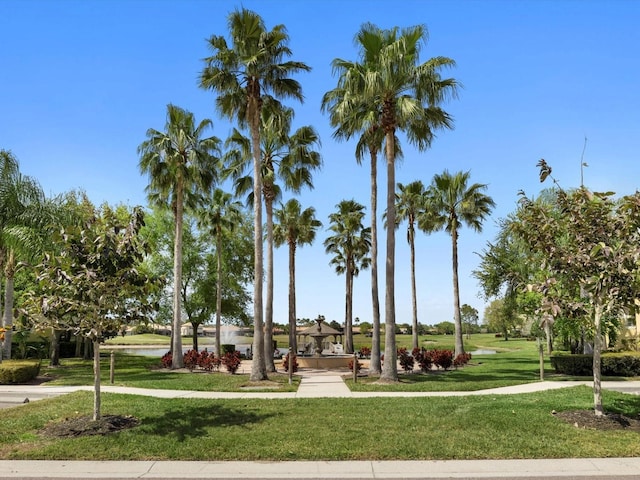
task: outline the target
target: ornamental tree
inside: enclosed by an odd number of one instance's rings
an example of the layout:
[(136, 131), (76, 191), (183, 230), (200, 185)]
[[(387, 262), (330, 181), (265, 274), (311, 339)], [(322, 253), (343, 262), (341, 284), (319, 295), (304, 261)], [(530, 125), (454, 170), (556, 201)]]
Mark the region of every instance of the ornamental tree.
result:
[[(558, 187), (557, 194), (551, 203), (534, 202), (522, 194), (513, 230), (533, 251), (540, 254), (542, 276), (528, 287), (542, 294), (542, 313), (566, 317), (576, 310), (584, 310), (592, 328), (594, 345), (593, 350), (594, 405), (596, 416), (603, 416), (600, 367), (602, 344), (601, 326), (604, 316), (632, 307), (638, 294), (640, 247), (640, 193), (623, 197), (616, 201), (613, 192), (599, 193), (592, 192), (583, 186), (574, 191), (566, 191)], [(541, 182), (551, 175), (551, 168), (542, 159), (539, 163)]]
[(93, 420), (100, 419), (100, 343), (108, 333), (121, 330), (124, 326), (147, 319), (153, 310), (150, 300), (157, 283), (139, 268), (147, 250), (139, 235), (140, 228), (144, 225), (142, 208), (137, 207), (130, 211), (123, 207), (115, 210), (106, 205), (95, 211), (79, 226), (62, 228), (55, 236), (60, 248), (55, 254), (48, 253), (35, 268), (39, 291), (30, 293), (25, 300), (23, 312), (28, 315), (38, 328), (51, 328), (70, 331), (90, 338), (94, 348), (94, 399)]

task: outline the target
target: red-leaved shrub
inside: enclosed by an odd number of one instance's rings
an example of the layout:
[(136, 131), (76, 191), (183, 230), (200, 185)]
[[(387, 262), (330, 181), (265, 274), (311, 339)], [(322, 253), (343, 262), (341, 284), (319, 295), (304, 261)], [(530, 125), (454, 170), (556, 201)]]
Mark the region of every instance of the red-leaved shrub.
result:
[(225, 367), (230, 374), (235, 374), (239, 367), (241, 363), (241, 356), (240, 352), (236, 350), (236, 351), (232, 352), (228, 352), (223, 355), (221, 362)]
[[(289, 372), (289, 353), (287, 353), (283, 360), (283, 368), (285, 372)], [(298, 366), (297, 357), (294, 353), (292, 356), (293, 360), (292, 369), (293, 373), (298, 371)]]

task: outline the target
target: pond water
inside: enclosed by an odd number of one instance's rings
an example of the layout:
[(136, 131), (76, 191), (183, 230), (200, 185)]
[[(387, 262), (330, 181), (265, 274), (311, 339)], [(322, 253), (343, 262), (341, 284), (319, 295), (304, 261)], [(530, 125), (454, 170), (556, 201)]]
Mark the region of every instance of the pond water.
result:
[(477, 349), (477, 350), (470, 352), (469, 352), (472, 356), (479, 355), (485, 355), (496, 354), (497, 352), (498, 351), (487, 349)]
[[(114, 349), (115, 351), (125, 353), (125, 354), (147, 356), (152, 356), (160, 358), (169, 351), (169, 347), (155, 348), (144, 348), (138, 347)], [(251, 345), (236, 344), (236, 350), (240, 351), (244, 355), (247, 349), (251, 347)], [(208, 345), (198, 350), (201, 351), (205, 348), (210, 352), (214, 351), (214, 346)], [(183, 354), (192, 348), (188, 347), (189, 348), (183, 348)], [(103, 347), (103, 350), (108, 351), (109, 347)]]

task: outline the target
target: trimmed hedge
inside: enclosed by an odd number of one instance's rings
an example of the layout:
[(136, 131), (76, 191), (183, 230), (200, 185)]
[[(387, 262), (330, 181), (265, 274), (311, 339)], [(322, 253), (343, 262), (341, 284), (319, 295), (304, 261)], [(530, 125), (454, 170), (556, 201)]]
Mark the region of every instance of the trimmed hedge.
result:
[(8, 360), (2, 362), (0, 365), (0, 384), (17, 384), (26, 383), (36, 378), (40, 371), (41, 362)]
[[(602, 355), (601, 362), (601, 373), (605, 376), (633, 377), (640, 376), (640, 355), (627, 353), (621, 354), (612, 354), (608, 353)], [(577, 376), (589, 376), (593, 375), (593, 355), (577, 354), (568, 355), (566, 354), (551, 355), (551, 363), (556, 373)]]

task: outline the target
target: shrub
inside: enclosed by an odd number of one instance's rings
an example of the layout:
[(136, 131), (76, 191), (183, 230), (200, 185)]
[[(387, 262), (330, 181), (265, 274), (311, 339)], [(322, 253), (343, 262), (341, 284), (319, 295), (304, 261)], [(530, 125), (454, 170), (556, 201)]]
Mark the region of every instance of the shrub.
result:
[(168, 352), (162, 356), (161, 360), (161, 364), (163, 368), (171, 368), (172, 364), (172, 354), (170, 351)]
[(12, 361), (8, 360), (0, 364), (0, 384), (15, 384), (26, 383), (36, 378), (39, 373), (41, 364), (40, 361), (36, 362), (32, 361)]
[(413, 356), (420, 367), (422, 372), (427, 372), (431, 370), (433, 363), (432, 357), (431, 355), (431, 351), (427, 350), (423, 348), (420, 349), (416, 347), (413, 351)]
[[(354, 359), (351, 359), (348, 364), (348, 367), (351, 372), (353, 372), (354, 366)], [(356, 367), (356, 373), (360, 372), (362, 365), (359, 361), (356, 360), (355, 369)]]
[(468, 364), (471, 358), (471, 354), (466, 352), (461, 354), (460, 354), (454, 359), (453, 363), (454, 367), (460, 367), (465, 365)]
[(413, 370), (415, 361), (413, 357), (408, 353), (406, 348), (402, 347), (397, 350), (398, 359), (402, 368), (405, 372), (409, 372)]
[(371, 350), (369, 347), (365, 346), (364, 346), (360, 348), (359, 353), (360, 358), (369, 358), (371, 354)]
[(206, 349), (199, 354), (197, 363), (198, 367), (208, 372), (214, 371), (218, 371), (220, 366), (221, 361), (219, 357), (216, 357), (214, 352), (209, 353)]
[(241, 363), (241, 356), (239, 351), (234, 351), (232, 352), (226, 352), (222, 357), (221, 362), (225, 367), (230, 374), (235, 374), (239, 367)]
[[(601, 360), (601, 374), (607, 376), (614, 376), (629, 377), (640, 376), (640, 355), (634, 354), (627, 353), (623, 354), (603, 354)], [(551, 356), (551, 363), (556, 372), (561, 374), (577, 376), (591, 376), (593, 373), (593, 356), (582, 354), (556, 354)]]
[[(286, 354), (283, 360), (283, 368), (285, 372), (289, 372), (289, 353)], [(298, 370), (298, 366), (297, 357), (294, 353), (292, 357), (293, 358), (293, 362), (292, 366), (293, 372), (297, 372)]]
[(184, 366), (192, 372), (198, 365), (199, 353), (195, 350), (190, 349), (184, 355), (183, 360)]
[(221, 349), (222, 355), (223, 355), (227, 353), (233, 353), (237, 350), (236, 349), (234, 344), (223, 344), (221, 345)]
[(556, 354), (551, 356), (551, 364), (557, 373), (578, 376), (588, 376), (593, 374), (592, 366), (593, 360), (591, 355), (577, 354), (573, 354), (569, 355), (565, 354)]
[(434, 349), (430, 351), (432, 360), (435, 365), (442, 369), (446, 370), (452, 366), (453, 362), (453, 351), (449, 350), (439, 349)]

